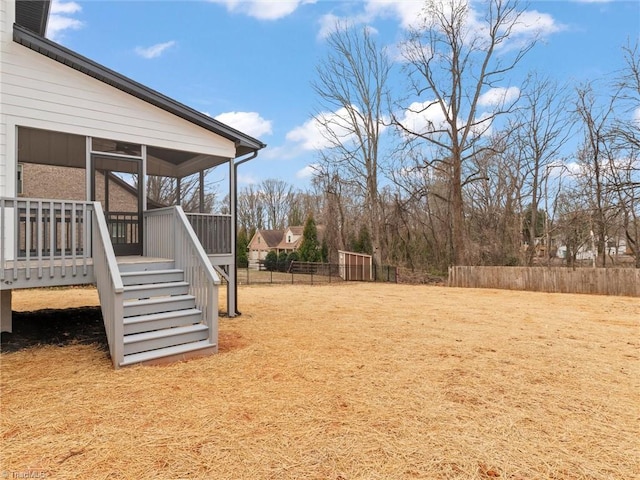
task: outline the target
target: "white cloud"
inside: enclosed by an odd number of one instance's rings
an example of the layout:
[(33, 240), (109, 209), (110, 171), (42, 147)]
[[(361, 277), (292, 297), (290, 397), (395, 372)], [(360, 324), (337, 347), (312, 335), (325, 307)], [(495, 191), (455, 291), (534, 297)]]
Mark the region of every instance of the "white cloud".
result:
[(402, 125), (407, 129), (413, 132), (420, 133), (424, 133), (435, 130), (441, 129), (445, 127), (445, 115), (439, 103), (430, 101), (423, 102), (413, 102), (405, 111), (403, 115), (399, 120)]
[(577, 166), (577, 163), (573, 163), (565, 164), (562, 159), (556, 159), (548, 164), (545, 168), (545, 175), (548, 175), (550, 179), (558, 179), (562, 177), (565, 173), (570, 168), (569, 165), (573, 165), (574, 171)]
[(330, 146), (330, 142), (324, 136), (320, 122), (316, 118), (312, 118), (304, 123), (303, 125), (296, 127), (286, 134), (286, 140), (294, 143), (304, 150), (315, 150), (327, 148)]
[[(335, 146), (338, 141), (345, 146), (357, 139), (350, 119), (349, 112), (345, 107), (333, 112), (322, 112), (289, 131), (286, 135), (284, 144), (276, 147), (269, 147), (263, 156), (272, 159), (292, 159), (315, 151), (328, 149)], [(378, 131), (382, 134), (386, 129), (384, 123), (388, 123), (390, 119), (384, 119)]]
[(269, 0), (209, 0), (210, 2), (224, 5), (229, 12), (237, 12), (262, 20), (276, 20), (287, 16), (293, 13), (301, 5), (316, 3), (316, 0), (281, 0), (277, 1)]
[(239, 173), (237, 179), (238, 184), (245, 185), (256, 185), (261, 182), (253, 175), (251, 174), (247, 174)]
[(474, 135), (489, 137), (493, 132), (493, 116), (490, 114), (485, 112), (475, 119), (471, 129)]
[(156, 58), (163, 54), (166, 50), (176, 45), (175, 41), (171, 40), (166, 42), (156, 44), (149, 47), (135, 47), (135, 53), (143, 58), (148, 59)]
[(301, 169), (297, 172), (296, 173), (296, 178), (301, 179), (307, 179), (313, 177), (318, 171), (318, 167), (320, 167), (316, 164), (310, 164)]
[[(407, 29), (418, 25), (420, 14), (424, 5), (424, 0), (405, 0), (401, 1), (393, 0), (367, 0), (364, 4), (364, 10), (354, 15), (341, 17), (331, 13), (326, 14), (321, 17), (319, 22), (320, 26), (318, 34), (318, 38), (323, 39), (335, 31), (338, 25), (346, 25), (353, 26), (365, 24), (369, 24), (379, 18), (392, 17), (399, 19), (402, 26)], [(371, 33), (377, 33), (377, 29), (370, 25), (367, 25)]]
[(285, 144), (276, 147), (268, 146), (260, 156), (261, 158), (268, 159), (275, 159), (280, 160), (293, 159), (306, 152), (297, 145), (292, 144), (289, 142), (285, 142)]
[[(408, 131), (424, 135), (431, 133), (436, 137), (448, 131), (450, 127), (447, 121), (443, 108), (439, 102), (433, 101), (427, 101), (423, 102), (413, 102), (398, 118), (399, 123)], [(493, 121), (494, 117), (491, 112), (483, 112), (473, 120), (470, 128), (473, 135), (490, 136), (493, 132)], [(464, 128), (465, 122), (459, 117), (456, 122), (459, 129)], [(409, 134), (403, 133), (406, 137)]]
[[(363, 7), (360, 11), (348, 17), (341, 18), (329, 13), (320, 19), (320, 26), (319, 37), (324, 38), (335, 29), (336, 22), (340, 21), (355, 25), (371, 23), (381, 18), (394, 18), (398, 20), (401, 27), (405, 29), (437, 28), (437, 23), (433, 23), (433, 18), (429, 13), (426, 2), (422, 0), (367, 0), (362, 3)], [(527, 10), (521, 13), (510, 32), (508, 41), (499, 44), (498, 48), (505, 50), (518, 47), (536, 38), (543, 38), (553, 33), (566, 29), (566, 26), (559, 23), (549, 14), (539, 12), (535, 10)], [(468, 8), (464, 26), (469, 40), (474, 36), (481, 40), (487, 37), (487, 29), (483, 13), (474, 9), (474, 2), (470, 0), (455, 0), (460, 4), (467, 4)], [(431, 8), (437, 8), (441, 10), (451, 10), (449, 2), (435, 0)]]
[(517, 37), (545, 37), (549, 35), (560, 31), (566, 28), (564, 25), (557, 23), (553, 17), (549, 14), (539, 12), (535, 10), (529, 10), (521, 13), (521, 15), (511, 31), (513, 36)]
[(432, 55), (431, 47), (429, 45), (425, 45), (403, 41), (389, 48), (389, 58), (394, 61), (400, 63), (407, 63), (412, 62), (421, 63), (425, 63)]
[[(320, 17), (319, 23), (320, 27), (317, 36), (318, 39), (322, 40), (338, 30), (342, 30), (358, 26), (364, 24), (366, 24), (367, 20), (366, 16), (360, 15), (350, 17), (344, 16), (337, 16), (332, 13), (328, 13)], [(369, 31), (370, 34), (375, 34), (379, 33), (377, 29), (367, 24), (366, 27)]]
[(226, 112), (215, 117), (215, 119), (232, 127), (240, 131), (256, 138), (265, 135), (270, 135), (272, 132), (272, 122), (263, 118), (256, 112)]
[[(538, 12), (537, 10), (512, 11), (510, 16), (506, 17), (499, 29), (499, 35), (503, 35), (507, 38), (496, 45), (496, 49), (505, 52), (524, 47), (528, 45), (533, 41), (543, 39), (554, 33), (564, 30), (566, 26), (557, 22), (550, 14)], [(469, 41), (473, 38), (487, 45), (490, 40), (488, 25), (483, 12), (474, 9), (471, 3), (464, 23)], [(463, 2), (467, 0), (458, 0)]]
[(58, 0), (54, 0), (51, 4), (49, 18), (47, 24), (47, 29), (46, 36), (50, 39), (58, 42), (61, 40), (63, 32), (67, 30), (76, 30), (81, 28), (85, 25), (83, 22), (70, 16), (79, 13), (81, 10), (81, 6), (75, 2), (62, 2)]
[(367, 0), (365, 6), (365, 17), (370, 21), (378, 17), (386, 17), (390, 16), (398, 19), (402, 27), (406, 29), (412, 28), (418, 26), (423, 16), (422, 12), (425, 4), (424, 0), (405, 0), (401, 1), (393, 0)]
[(59, 0), (53, 0), (50, 7), (50, 14), (72, 14), (77, 13), (81, 11), (81, 6), (77, 3), (72, 1), (68, 2), (62, 2)]
[[(344, 145), (355, 139), (355, 133), (349, 110), (343, 107), (334, 112), (322, 112), (315, 117), (307, 121), (302, 125), (291, 130), (286, 136), (287, 141), (295, 143), (304, 150), (320, 150), (332, 147), (338, 142)], [(385, 127), (381, 124), (380, 129), (380, 133), (384, 132)]]
[(565, 166), (567, 171), (571, 174), (574, 175), (578, 175), (582, 173), (584, 169), (581, 165), (576, 162), (567, 162)]
[(481, 95), (478, 100), (478, 105), (485, 107), (492, 107), (510, 103), (518, 99), (521, 90), (517, 87), (512, 86), (507, 88), (502, 87), (492, 88)]
[(640, 127), (640, 107), (637, 107), (633, 113), (632, 121), (637, 125)]
[(318, 34), (318, 38), (322, 39), (327, 37), (336, 30), (337, 26), (345, 20), (344, 18), (335, 15), (331, 13), (321, 16), (319, 21), (320, 27)]

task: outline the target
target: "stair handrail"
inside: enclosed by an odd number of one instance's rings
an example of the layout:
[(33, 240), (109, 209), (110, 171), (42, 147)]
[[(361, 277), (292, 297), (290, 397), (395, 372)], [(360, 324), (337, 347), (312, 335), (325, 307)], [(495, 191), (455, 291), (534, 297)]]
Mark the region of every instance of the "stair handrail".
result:
[(221, 283), (219, 276), (215, 271), (204, 249), (186, 215), (179, 205), (144, 211), (145, 255), (174, 259), (176, 267), (184, 271), (185, 280), (189, 285), (189, 293), (195, 297), (196, 307), (202, 311), (203, 319), (209, 330), (209, 342), (217, 347), (218, 341), (218, 302), (216, 286)]
[(114, 367), (118, 368), (124, 359), (123, 318), (123, 298), (124, 286), (122, 280), (102, 207), (99, 202), (93, 202), (92, 243), (94, 270), (104, 324), (109, 346), (111, 357)]

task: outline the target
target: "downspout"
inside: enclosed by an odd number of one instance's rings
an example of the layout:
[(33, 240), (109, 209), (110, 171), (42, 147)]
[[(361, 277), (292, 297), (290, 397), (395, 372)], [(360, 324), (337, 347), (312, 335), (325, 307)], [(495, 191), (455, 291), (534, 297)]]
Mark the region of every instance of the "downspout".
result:
[[(241, 313), (238, 309), (237, 304), (238, 300), (237, 289), (237, 275), (238, 271), (237, 264), (237, 254), (236, 250), (237, 246), (237, 232), (238, 228), (237, 203), (238, 198), (237, 179), (237, 170), (238, 166), (256, 158), (258, 155), (258, 150), (256, 150), (248, 157), (235, 162), (239, 158), (232, 159), (233, 165), (233, 187), (234, 193), (231, 202), (233, 233), (232, 244), (234, 276), (234, 281), (231, 287), (234, 290), (232, 295), (235, 301), (234, 307), (235, 315), (241, 315)], [(230, 311), (228, 316), (234, 316)]]

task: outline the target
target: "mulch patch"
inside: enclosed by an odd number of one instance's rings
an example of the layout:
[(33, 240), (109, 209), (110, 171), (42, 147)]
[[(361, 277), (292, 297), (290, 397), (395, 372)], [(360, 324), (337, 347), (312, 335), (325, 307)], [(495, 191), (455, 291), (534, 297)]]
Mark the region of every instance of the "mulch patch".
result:
[(100, 307), (82, 307), (78, 308), (54, 309), (46, 309), (28, 312), (13, 312), (13, 333), (1, 332), (1, 349), (2, 353), (13, 352), (40, 345), (52, 345), (63, 346), (73, 344), (96, 344), (102, 349), (108, 352), (108, 345), (101, 313)]

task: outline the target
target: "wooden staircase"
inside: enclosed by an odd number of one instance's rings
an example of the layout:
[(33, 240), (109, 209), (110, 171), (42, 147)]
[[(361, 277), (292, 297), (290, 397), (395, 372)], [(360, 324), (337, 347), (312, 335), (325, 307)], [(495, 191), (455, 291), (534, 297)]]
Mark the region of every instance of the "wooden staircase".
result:
[(197, 356), (208, 355), (217, 351), (216, 343), (211, 342), (209, 329), (204, 321), (202, 311), (196, 308), (196, 298), (189, 294), (189, 283), (185, 281), (184, 270), (176, 269), (174, 260), (141, 258), (135, 261), (117, 262), (124, 288), (123, 295), (123, 359), (120, 366), (144, 363), (167, 363)]

